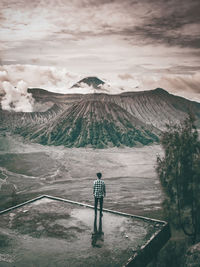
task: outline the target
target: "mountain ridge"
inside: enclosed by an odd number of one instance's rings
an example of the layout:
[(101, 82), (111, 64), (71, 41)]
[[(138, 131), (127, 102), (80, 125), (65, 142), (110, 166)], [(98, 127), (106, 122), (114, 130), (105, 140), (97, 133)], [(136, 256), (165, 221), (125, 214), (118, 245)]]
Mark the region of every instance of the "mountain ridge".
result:
[[(55, 117), (52, 121), (46, 124), (42, 127), (30, 133), (25, 131), (23, 135), (31, 140), (44, 144), (53, 145), (63, 145), (69, 147), (74, 147), (72, 146), (81, 147), (90, 146), (100, 148), (111, 146), (119, 146), (124, 145), (132, 147), (139, 144), (146, 145), (154, 142), (158, 142), (158, 137), (152, 133), (152, 129), (131, 115), (125, 110), (114, 103), (104, 102), (93, 100), (88, 100), (86, 99), (74, 104), (68, 109), (63, 111), (60, 115)], [(159, 132), (154, 128), (154, 132)]]
[(114, 95), (110, 95), (105, 93), (85, 94), (59, 94), (46, 91), (42, 89), (28, 89), (37, 103), (41, 104), (49, 105), (49, 109), (44, 112), (22, 113), (8, 112), (0, 110), (0, 130), (9, 131), (15, 134), (19, 134), (32, 141), (47, 145), (63, 145), (69, 147), (82, 147), (87, 146), (95, 148), (101, 148), (113, 146), (126, 146), (147, 145), (158, 141), (160, 133), (165, 129), (166, 124), (178, 123), (186, 117), (189, 110), (193, 111), (197, 119), (197, 124), (200, 128), (200, 103), (194, 102), (171, 94), (161, 88), (156, 88), (158, 89), (140, 92), (130, 92)]

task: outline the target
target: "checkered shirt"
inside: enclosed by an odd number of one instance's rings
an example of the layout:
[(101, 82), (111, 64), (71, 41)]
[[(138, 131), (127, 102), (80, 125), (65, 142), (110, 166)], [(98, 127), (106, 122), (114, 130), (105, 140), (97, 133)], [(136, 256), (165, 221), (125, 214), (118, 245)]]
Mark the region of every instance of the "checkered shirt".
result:
[(104, 181), (100, 179), (98, 179), (94, 181), (93, 190), (93, 194), (96, 198), (100, 198), (105, 196), (106, 194), (106, 189)]

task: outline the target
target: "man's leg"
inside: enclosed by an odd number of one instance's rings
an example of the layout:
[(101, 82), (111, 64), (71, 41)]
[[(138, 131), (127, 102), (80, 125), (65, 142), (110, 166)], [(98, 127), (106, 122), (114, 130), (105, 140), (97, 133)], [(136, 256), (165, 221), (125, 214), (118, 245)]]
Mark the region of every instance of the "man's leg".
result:
[(95, 206), (94, 204), (95, 208), (95, 217), (97, 217), (97, 208), (98, 202), (98, 198), (94, 197), (94, 202)]
[(103, 197), (101, 197), (100, 200), (100, 214), (101, 218), (103, 215), (102, 211), (103, 209)]
[(93, 232), (94, 234), (97, 233), (97, 216), (95, 214), (94, 221), (94, 231)]

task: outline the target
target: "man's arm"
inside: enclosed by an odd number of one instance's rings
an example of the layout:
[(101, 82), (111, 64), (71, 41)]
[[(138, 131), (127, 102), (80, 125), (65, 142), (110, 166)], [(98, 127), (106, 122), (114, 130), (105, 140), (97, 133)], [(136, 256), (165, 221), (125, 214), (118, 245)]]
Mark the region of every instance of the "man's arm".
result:
[(93, 196), (95, 193), (95, 182), (94, 180), (93, 187)]
[(106, 187), (105, 182), (103, 188), (104, 198), (106, 195)]

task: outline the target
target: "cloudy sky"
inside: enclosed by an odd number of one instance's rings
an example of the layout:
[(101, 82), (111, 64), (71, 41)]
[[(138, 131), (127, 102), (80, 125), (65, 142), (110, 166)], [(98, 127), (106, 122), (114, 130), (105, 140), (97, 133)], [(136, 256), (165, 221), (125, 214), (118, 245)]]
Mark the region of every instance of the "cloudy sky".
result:
[(74, 0), (0, 0), (0, 81), (7, 81), (15, 85), (22, 79), (31, 87), (40, 87), (60, 92), (69, 92), (68, 88), (82, 77), (95, 75), (111, 84), (112, 93), (117, 93), (123, 90), (147, 90), (162, 87), (168, 91), (200, 102), (200, 0), (194, 0)]

